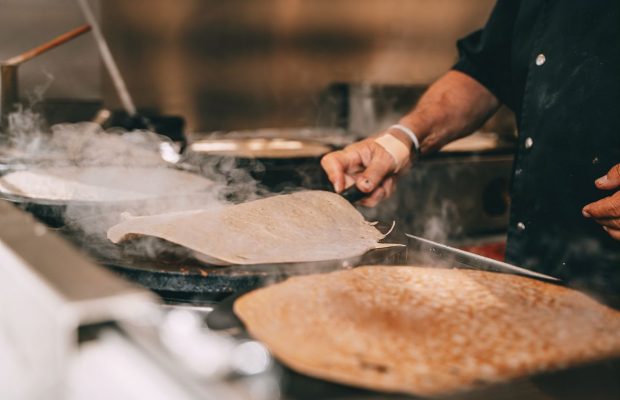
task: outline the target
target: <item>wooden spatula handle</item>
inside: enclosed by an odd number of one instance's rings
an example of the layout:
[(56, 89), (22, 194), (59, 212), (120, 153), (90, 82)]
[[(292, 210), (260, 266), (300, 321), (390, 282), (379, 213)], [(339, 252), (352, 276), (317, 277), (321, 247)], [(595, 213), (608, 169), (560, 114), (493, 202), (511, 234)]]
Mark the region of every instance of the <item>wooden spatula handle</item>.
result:
[(18, 56), (12, 58), (8, 60), (3, 64), (7, 65), (18, 65), (35, 57), (70, 40), (79, 36), (91, 30), (91, 26), (87, 24), (86, 25), (64, 34), (43, 45), (29, 51)]

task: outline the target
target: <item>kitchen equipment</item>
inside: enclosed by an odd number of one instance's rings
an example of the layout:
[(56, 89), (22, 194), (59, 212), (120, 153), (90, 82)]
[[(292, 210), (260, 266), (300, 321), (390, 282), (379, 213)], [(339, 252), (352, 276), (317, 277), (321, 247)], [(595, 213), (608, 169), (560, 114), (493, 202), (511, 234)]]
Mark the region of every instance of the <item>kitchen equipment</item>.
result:
[[(101, 264), (106, 266), (122, 276), (156, 292), (166, 299), (178, 301), (189, 301), (196, 302), (217, 300), (260, 282), (280, 279), (284, 277), (344, 269), (364, 264), (391, 263), (401, 264), (406, 261), (407, 253), (405, 246), (371, 250), (362, 256), (353, 258), (309, 263), (292, 263), (253, 265), (214, 266), (200, 260), (200, 256), (186, 248), (157, 238), (147, 237), (114, 244), (106, 237), (107, 229), (123, 221), (122, 213), (110, 213), (105, 215), (88, 218), (69, 224), (58, 230), (58, 234), (63, 236), (87, 253)], [(396, 228), (382, 241), (388, 243), (398, 243), (403, 244), (407, 237)], [(383, 233), (388, 233), (392, 224), (379, 223), (376, 227)]]
[[(541, 400), (588, 399), (593, 398), (609, 400), (616, 399), (620, 391), (618, 385), (618, 375), (620, 371), (620, 357), (609, 360), (588, 364), (502, 383), (498, 383), (484, 388), (456, 394), (440, 398), (446, 400), (498, 399), (509, 400), (526, 399)], [(334, 383), (310, 377), (292, 370), (276, 360), (274, 364), (282, 369), (284, 375), (280, 378), (285, 398), (295, 399), (310, 398), (351, 399), (415, 399), (410, 396), (386, 394)], [(233, 305), (236, 299), (253, 290), (274, 282), (264, 282), (228, 297), (214, 307), (213, 311), (206, 317), (207, 324), (212, 330), (226, 332), (242, 338), (251, 337), (233, 311)], [(454, 259), (446, 259), (435, 253), (422, 249), (422, 256), (426, 261), (426, 266), (433, 262), (444, 267), (471, 269), (473, 265), (480, 265), (477, 257)], [(416, 265), (420, 257), (417, 249), (410, 249), (408, 261), (408, 265)]]
[(139, 119), (135, 105), (128, 91), (123, 78), (116, 64), (101, 30), (98, 22), (86, 0), (77, 0), (79, 6), (85, 18), (93, 28), (93, 31), (102, 60), (113, 82), (124, 108), (130, 116)]
[(58, 400), (67, 398), (66, 381), (72, 359), (78, 350), (78, 327), (90, 324), (99, 324), (128, 319), (140, 319), (157, 311), (158, 301), (154, 295), (114, 276), (79, 253), (65, 241), (50, 232), (30, 215), (19, 210), (6, 201), (0, 201), (0, 271), (2, 278), (0, 285), (0, 308), (2, 312), (0, 342), (0, 368), (2, 372), (2, 398), (14, 399), (42, 398)]
[[(84, 218), (88, 216), (93, 216), (115, 211), (120, 212), (132, 212), (137, 213), (146, 210), (153, 212), (182, 211), (191, 208), (199, 208), (207, 202), (212, 200), (212, 195), (208, 193), (199, 193), (178, 195), (173, 193), (169, 193), (165, 195), (142, 200), (123, 201), (119, 200), (111, 201), (90, 201), (72, 200), (66, 201), (27, 197), (4, 192), (0, 189), (0, 199), (9, 201), (19, 208), (32, 214), (42, 222), (53, 228), (60, 228), (76, 218)], [(0, 164), (0, 176), (11, 172), (30, 169), (28, 165), (17, 164), (5, 165)]]
[(277, 398), (269, 384), (278, 372), (272, 369), (271, 357), (262, 344), (249, 340), (241, 340), (211, 332), (200, 319), (209, 308), (199, 310), (191, 306), (175, 307), (165, 305), (153, 294), (115, 276), (82, 255), (66, 241), (52, 233), (29, 215), (0, 200), (0, 268), (3, 278), (0, 282), (0, 308), (2, 312), (0, 342), (3, 399), (24, 399), (43, 398), (51, 400), (71, 399), (82, 400), (97, 398), (102, 399), (123, 399), (136, 398), (190, 400), (240, 399), (267, 400)]
[(354, 203), (366, 197), (370, 193), (365, 193), (360, 190), (355, 183), (353, 185), (348, 188), (347, 188), (340, 193), (341, 196), (345, 198), (348, 202)]
[(96, 41), (103, 63), (109, 74), (125, 111), (127, 116), (120, 115), (124, 117), (122, 123), (115, 124), (115, 126), (121, 126), (129, 130), (144, 129), (164, 134), (174, 140), (179, 142), (184, 146), (186, 141), (183, 133), (184, 121), (181, 117), (167, 116), (159, 116), (156, 124), (150, 119), (144, 115), (138, 112), (134, 102), (127, 88), (124, 80), (119, 70), (98, 22), (93, 13), (87, 0), (77, 0), (79, 6), (85, 18), (92, 27)]
[(110, 111), (106, 109), (102, 109), (98, 112), (100, 117), (98, 120), (99, 124), (105, 129), (117, 127), (121, 127), (130, 131), (135, 130), (149, 129), (159, 134), (167, 137), (179, 145), (181, 152), (185, 150), (187, 143), (187, 139), (184, 132), (185, 128), (185, 120), (182, 116), (172, 115), (161, 115), (155, 110), (151, 110), (141, 109), (140, 114), (148, 120), (148, 124), (139, 118), (133, 118), (123, 110), (118, 110)]
[(197, 136), (184, 153), (183, 161), (191, 165), (204, 170), (207, 174), (214, 171), (223, 176), (228, 176), (233, 171), (242, 170), (273, 192), (279, 192), (289, 187), (301, 187), (318, 190), (330, 190), (331, 185), (320, 165), (320, 160), (322, 156), (351, 142), (353, 138), (341, 129), (325, 128), (275, 128), (267, 129), (212, 133), (206, 136)]
[(15, 111), (15, 107), (19, 102), (18, 79), (18, 67), (23, 63), (60, 45), (65, 43), (91, 30), (91, 25), (85, 25), (60, 36), (47, 43), (40, 46), (27, 52), (0, 63), (0, 128), (5, 127), (8, 121), (7, 120), (9, 113)]
[(429, 252), (436, 256), (451, 262), (456, 262), (477, 269), (487, 271), (508, 273), (525, 276), (546, 281), (560, 282), (559, 279), (522, 268), (506, 263), (458, 249), (426, 239), (422, 238), (407, 233), (405, 234), (409, 240), (410, 248), (423, 252)]
[(318, 158), (333, 150), (331, 146), (319, 142), (307, 140), (282, 138), (259, 138), (235, 139), (207, 139), (194, 142), (190, 146), (190, 152), (195, 153), (214, 155), (229, 156), (241, 158), (276, 159), (301, 158)]
[(471, 155), (425, 157), (398, 181), (398, 189), (391, 198), (375, 209), (360, 209), (367, 219), (375, 218), (381, 220), (397, 220), (402, 229), (417, 236), (435, 239), (449, 239), (453, 241), (467, 240), (484, 236), (501, 234), (507, 231), (510, 206), (510, 178), (513, 160), (513, 155)]

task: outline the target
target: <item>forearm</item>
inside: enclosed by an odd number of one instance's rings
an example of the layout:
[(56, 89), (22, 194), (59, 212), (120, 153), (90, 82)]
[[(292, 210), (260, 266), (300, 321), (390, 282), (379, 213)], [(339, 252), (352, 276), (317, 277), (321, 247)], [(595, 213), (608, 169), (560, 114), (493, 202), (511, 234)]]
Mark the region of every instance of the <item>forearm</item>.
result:
[[(428, 154), (438, 150), (446, 143), (471, 133), (485, 122), (499, 107), (498, 99), (482, 85), (469, 76), (456, 71), (450, 71), (430, 87), (422, 97), (413, 111), (401, 119), (399, 123), (412, 130), (420, 142), (422, 154)], [(321, 163), (334, 187), (335, 191), (339, 193), (345, 188), (355, 184), (362, 192), (370, 194), (358, 204), (373, 207), (390, 196), (395, 191), (397, 178), (406, 172), (411, 164), (399, 165), (404, 161), (412, 161), (407, 159), (399, 160), (398, 151), (393, 152), (376, 140), (387, 132), (383, 132), (378, 135), (352, 144), (341, 150), (330, 153), (323, 157)], [(392, 128), (387, 131), (411, 149), (413, 141), (403, 129)]]
[[(408, 127), (414, 132), (420, 142), (422, 154), (429, 154), (437, 151), (447, 143), (470, 134), (480, 127), (500, 106), (498, 99), (481, 84), (469, 76), (457, 71), (450, 71), (432, 85), (421, 98), (415, 108), (398, 122)], [(405, 134), (394, 129), (390, 132), (408, 145), (412, 145), (411, 139)]]

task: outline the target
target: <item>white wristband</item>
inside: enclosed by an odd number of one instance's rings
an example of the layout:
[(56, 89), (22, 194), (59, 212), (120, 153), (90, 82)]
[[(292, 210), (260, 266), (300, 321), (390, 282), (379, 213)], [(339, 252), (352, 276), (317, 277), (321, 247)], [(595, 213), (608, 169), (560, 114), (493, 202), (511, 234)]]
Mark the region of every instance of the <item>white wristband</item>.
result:
[(417, 137), (412, 130), (405, 126), (401, 124), (396, 124), (391, 126), (387, 129), (397, 129), (405, 133), (412, 139), (414, 147), (419, 158), (421, 155), (421, 150), (419, 141)]

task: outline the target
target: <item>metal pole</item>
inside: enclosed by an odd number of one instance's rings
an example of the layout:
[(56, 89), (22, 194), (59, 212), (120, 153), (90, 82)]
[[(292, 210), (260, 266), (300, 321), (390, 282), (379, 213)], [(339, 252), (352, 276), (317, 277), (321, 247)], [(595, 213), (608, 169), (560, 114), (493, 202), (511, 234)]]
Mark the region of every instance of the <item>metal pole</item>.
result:
[(135, 116), (137, 112), (135, 105), (129, 93), (124, 80), (118, 68), (101, 30), (99, 24), (86, 0), (77, 0), (78, 4), (83, 12), (85, 18), (92, 28), (92, 32), (95, 37), (103, 63), (111, 77), (112, 81), (115, 86), (122, 104), (126, 112), (131, 116)]
[(12, 65), (0, 64), (0, 128), (3, 132), (8, 126), (8, 115), (15, 110), (15, 105), (19, 103), (18, 80), (18, 65)]

